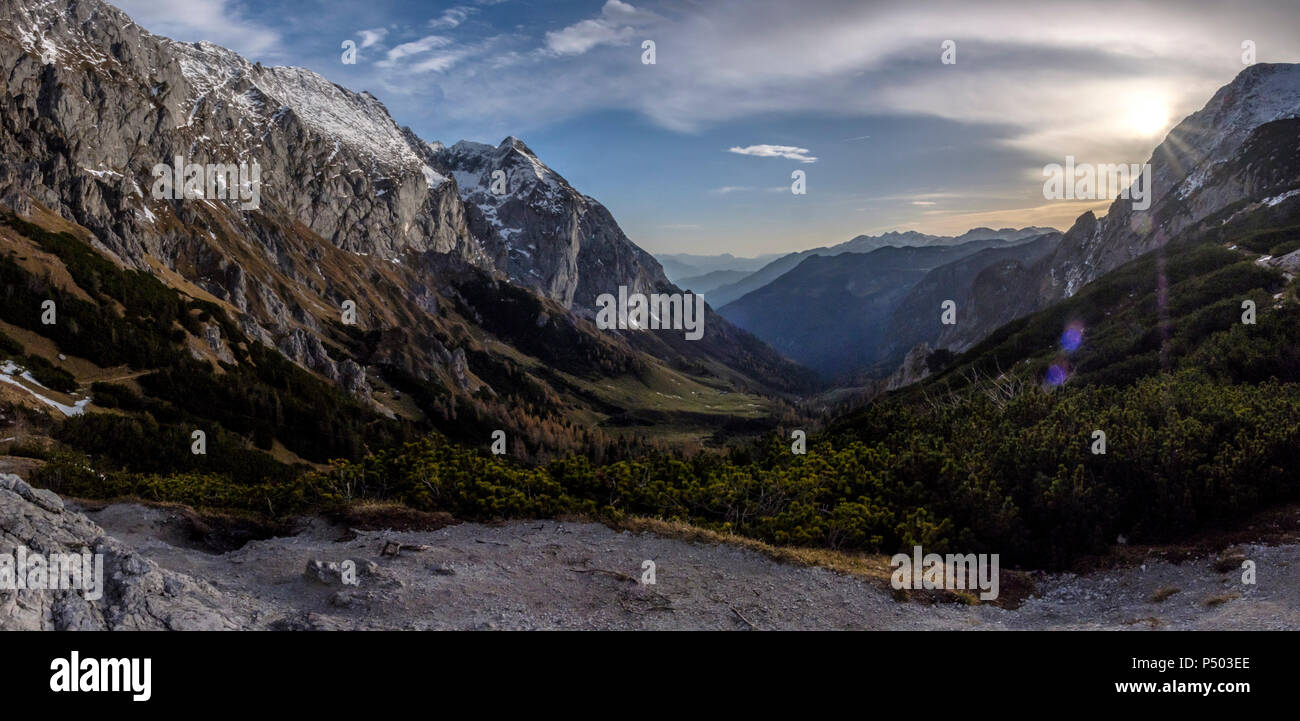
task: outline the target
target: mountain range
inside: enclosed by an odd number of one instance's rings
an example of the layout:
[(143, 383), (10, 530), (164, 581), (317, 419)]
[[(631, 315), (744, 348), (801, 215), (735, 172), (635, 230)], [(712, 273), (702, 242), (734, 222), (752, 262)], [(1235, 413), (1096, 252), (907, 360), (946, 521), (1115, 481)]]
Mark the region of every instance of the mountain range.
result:
[[(1147, 161), (1152, 170), (1151, 208), (1137, 211), (1132, 198), (1116, 198), (1103, 218), (1089, 212), (1080, 216), (1064, 234), (1032, 227), (1017, 231), (977, 229), (956, 238), (936, 239), (916, 233), (857, 238), (842, 245), (785, 256), (734, 284), (714, 289), (708, 299), (720, 305), (722, 314), (807, 365), (829, 376), (887, 376), (918, 343), (956, 353), (966, 350), (1004, 324), (1075, 295), (1084, 286), (1125, 263), (1160, 248), (1178, 234), (1288, 199), (1297, 185), (1296, 128), (1300, 114), (1300, 65), (1258, 64), (1245, 69), (1202, 108), (1176, 125)], [(876, 248), (895, 239), (915, 246), (955, 248), (955, 255), (913, 255), (914, 265), (897, 266), (898, 256)], [(1037, 236), (1037, 241), (1001, 250), (979, 245), (971, 239), (1002, 236), (1009, 242)], [(956, 302), (957, 322), (944, 325), (938, 308), (945, 299)], [(833, 262), (815, 260), (839, 250)]]
[(994, 238), (922, 245), (883, 246), (869, 252), (813, 253), (801, 255), (796, 266), (767, 284), (724, 306), (720, 311), (734, 323), (755, 333), (789, 356), (831, 378), (847, 379), (858, 373), (874, 371), (886, 374), (894, 369), (913, 344), (938, 341), (937, 333), (923, 331), (939, 324), (943, 300), (954, 299), (962, 309), (981, 271), (990, 264), (1023, 264), (1036, 260), (1060, 242), (1061, 233), (1049, 232), (1023, 240), (1021, 233), (1009, 233), (1013, 239)]
[[(571, 429), (640, 412), (708, 418), (735, 398), (763, 408), (783, 393), (811, 387), (812, 376), (709, 309), (702, 341), (686, 343), (680, 331), (599, 331), (592, 322), (596, 297), (603, 293), (678, 293), (657, 261), (628, 239), (604, 205), (575, 189), (515, 136), (496, 144), (428, 142), (395, 123), (377, 97), (339, 86), (304, 68), (263, 66), (210, 43), (180, 43), (147, 32), (119, 10), (98, 0), (6, 1), (0, 4), (0, 63), (14, 70), (0, 81), (0, 205), (17, 220), (6, 235), (8, 254), (40, 260), (30, 272), (64, 278), (70, 261), (31, 236), (40, 233), (64, 234), (95, 249), (118, 268), (150, 275), (187, 302), (210, 306), (200, 324), (176, 328), (177, 341), (214, 375), (251, 362), (242, 350), (259, 343), (342, 390), (379, 417), (417, 419), (456, 434), (547, 423)], [(259, 207), (248, 209), (228, 200), (157, 198), (154, 168), (175, 161), (200, 164), (259, 164), (261, 184)], [(65, 280), (61, 290), (104, 305), (122, 303)], [(3, 318), (13, 335), (26, 323), (30, 309), (10, 308)], [(340, 323), (345, 306), (355, 309), (355, 322)], [(83, 358), (97, 368), (115, 359)], [(465, 424), (467, 411), (482, 422)]]
[(959, 236), (937, 236), (911, 231), (892, 231), (876, 236), (860, 235), (842, 243), (827, 247), (820, 247), (791, 253), (778, 257), (740, 280), (715, 288), (709, 297), (709, 302), (716, 307), (720, 308), (771, 282), (795, 267), (807, 257), (817, 255), (836, 255), (847, 252), (864, 253), (886, 247), (920, 247), (958, 245), (975, 241), (996, 239), (1010, 241), (1025, 239), (1055, 230), (1051, 228), (1026, 227), (1022, 229), (1003, 229), (975, 228)]
[[(903, 550), (1005, 555), (1003, 569), (1063, 569), (1213, 545), (1215, 577), (1178, 597), (1215, 618), (1253, 592), (1226, 593), (1248, 553), (1236, 541), (1290, 512), (1300, 493), (1300, 198), (1300, 65), (1250, 65), (1169, 132), (1150, 157), (1149, 208), (1123, 197), (1065, 228), (978, 228), (954, 237), (898, 231), (776, 257), (673, 255), (657, 260), (628, 238), (605, 206), (572, 186), (521, 139), (442, 144), (397, 125), (379, 100), (300, 68), (266, 67), (210, 43), (180, 43), (148, 33), (99, 0), (0, 0), (0, 212), (0, 487), (8, 536), (34, 547), (107, 549), (114, 578), (143, 563), (120, 552), (61, 495), (93, 515), (98, 501), (141, 501), (101, 515), (129, 533), (157, 520), (141, 547), (191, 565), (200, 547), (244, 561), (247, 548), (353, 543), (372, 583), (396, 563), (445, 590), (455, 577), (491, 580), (493, 613), (522, 607), (475, 563), (452, 570), (425, 547), (385, 541), (395, 528), (432, 533), (461, 520), (496, 524), (461, 531), (466, 549), (520, 532), (538, 541), (528, 555), (500, 555), (502, 569), (546, 553), (565, 571), (543, 584), (600, 583), (582, 605), (607, 608), (615, 586), (629, 615), (669, 625), (678, 611), (634, 580), (645, 554), (596, 563), (590, 553), (612, 553), (604, 530), (569, 554), (550, 542), (576, 520), (599, 520), (646, 542), (667, 533), (733, 556), (737, 537), (771, 558), (858, 572)], [(703, 339), (692, 342), (681, 330), (612, 330), (597, 321), (601, 295), (674, 293), (709, 288)], [(362, 616), (403, 585), (385, 581), (376, 589), (311, 590), (311, 614), (260, 617), (271, 628), (311, 628), (328, 615)], [(177, 197), (156, 184), (192, 163), (203, 177), (253, 164), (259, 190), (253, 197)], [(98, 607), (38, 604), (30, 622), (98, 623), (140, 610), (111, 594)], [(1145, 593), (1095, 611), (1116, 624), (1167, 617)], [(710, 614), (754, 629), (782, 610), (758, 598)], [(173, 575), (143, 574), (147, 586), (203, 603), (205, 590)], [(1033, 594), (1040, 575), (1014, 571), (1016, 604)], [(310, 560), (307, 575), (331, 585), (337, 561)], [(264, 577), (302, 583), (300, 561)], [(967, 619), (975, 596), (952, 595), (954, 613)], [(1277, 625), (1276, 618), (1249, 612), (1251, 624)], [(145, 581), (110, 586), (135, 594)]]
[[(1145, 212), (1118, 198), (1103, 218), (1084, 213), (1064, 234), (1049, 228), (977, 228), (955, 237), (895, 231), (777, 257), (664, 256), (664, 265), (630, 241), (606, 208), (568, 183), (518, 137), (491, 144), (429, 142), (395, 123), (377, 97), (347, 89), (303, 68), (267, 67), (210, 43), (180, 43), (149, 33), (102, 1), (0, 4), (0, 60), (15, 70), (0, 81), (0, 205), (7, 218), (3, 238), (14, 282), (40, 292), (92, 303), (85, 318), (126, 323), (122, 332), (151, 333), (149, 344), (176, 344), (188, 359), (130, 358), (96, 345), (83, 327), (44, 330), (33, 323), (31, 309), (10, 301), (0, 316), (24, 363), (71, 372), (79, 390), (63, 404), (73, 408), (95, 377), (126, 378), (132, 391), (163, 393), (169, 373), (246, 374), (257, 394), (286, 381), (264, 354), (269, 349), (342, 394), (356, 425), (368, 417), (412, 421), (470, 440), (502, 427), (524, 434), (530, 452), (677, 422), (673, 437), (707, 438), (721, 426), (783, 414), (787, 400), (832, 381), (887, 377), (903, 360), (969, 350), (1007, 323), (1071, 297), (1089, 283), (1181, 234), (1287, 198), (1295, 188), (1295, 125), (1300, 101), (1298, 66), (1258, 64), (1248, 68), (1172, 131), (1151, 157), (1154, 205)], [(692, 343), (675, 331), (601, 331), (592, 323), (601, 293), (679, 293), (683, 284), (708, 294), (704, 340)], [(257, 162), (263, 189), (257, 209), (222, 200), (160, 198), (152, 191), (157, 165)], [(75, 374), (60, 365), (74, 347), (103, 357), (78, 356), (91, 370)], [(956, 323), (941, 323), (939, 305), (955, 302)], [(166, 313), (137, 301), (166, 295)], [(52, 348), (24, 333), (60, 337)], [(347, 307), (355, 308), (355, 321), (340, 322)]]
[(655, 256), (662, 265), (666, 276), (674, 283), (681, 283), (688, 279), (722, 271), (734, 272), (743, 274), (755, 271), (783, 254), (765, 254), (753, 257), (738, 257), (728, 253), (717, 255), (709, 255), (660, 253)]

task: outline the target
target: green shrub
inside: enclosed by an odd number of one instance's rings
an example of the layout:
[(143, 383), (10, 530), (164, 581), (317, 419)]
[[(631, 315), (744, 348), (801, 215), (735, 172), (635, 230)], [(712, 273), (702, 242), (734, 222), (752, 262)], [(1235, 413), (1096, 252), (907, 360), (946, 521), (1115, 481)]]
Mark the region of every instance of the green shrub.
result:
[(75, 377), (66, 371), (55, 366), (44, 358), (39, 356), (29, 355), (25, 360), (25, 366), (35, 380), (47, 388), (64, 393), (74, 392), (78, 387)]

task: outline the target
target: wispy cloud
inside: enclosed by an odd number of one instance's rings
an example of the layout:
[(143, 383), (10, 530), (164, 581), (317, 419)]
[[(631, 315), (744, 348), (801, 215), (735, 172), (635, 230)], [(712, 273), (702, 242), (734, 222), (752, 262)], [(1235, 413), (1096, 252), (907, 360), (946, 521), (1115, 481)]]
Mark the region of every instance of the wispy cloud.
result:
[(472, 13), (476, 12), (476, 8), (464, 6), (450, 8), (444, 11), (442, 15), (429, 21), (429, 26), (436, 29), (450, 29), (455, 28), (462, 24)]
[[(1171, 123), (1195, 109), (1240, 68), (1240, 42), (1248, 36), (1275, 54), (1260, 61), (1294, 60), (1295, 41), (1286, 37), (1289, 0), (1264, 0), (1247, 16), (1225, 6), (1199, 5), (1196, 13), (1183, 12), (1170, 0), (1156, 0), (1109, 15), (1063, 0), (1047, 0), (1029, 5), (999, 0), (982, 3), (900, 4), (837, 0), (791, 4), (786, 0), (720, 0), (708, 3), (641, 5), (608, 0), (597, 14), (531, 38), (513, 50), (511, 72), (489, 72), (507, 61), (500, 54), (481, 58), (480, 72), (445, 78), (437, 87), (443, 113), (454, 124), (490, 116), (519, 133), (589, 112), (632, 111), (671, 131), (695, 132), (744, 119), (775, 114), (833, 114), (839, 117), (935, 116), (959, 122), (1005, 126), (1004, 143), (1038, 154), (1085, 156), (1108, 148), (1114, 158), (1149, 153), (1153, 137), (1132, 135), (1125, 105), (1154, 98), (1167, 108)], [(658, 63), (652, 66), (639, 63), (640, 39), (656, 40)], [(941, 65), (941, 39), (958, 42), (957, 65)]]
[(737, 146), (730, 148), (728, 152), (744, 155), (758, 157), (781, 158), (798, 161), (802, 163), (816, 163), (817, 158), (808, 155), (809, 149), (792, 146), (762, 144), (742, 147)]
[(280, 54), (282, 39), (278, 32), (248, 18), (234, 0), (113, 0), (113, 4), (123, 10), (135, 21), (152, 32), (183, 41), (205, 40), (251, 56), (276, 57)]
[(658, 15), (637, 8), (619, 0), (608, 0), (603, 7), (599, 17), (583, 20), (558, 31), (548, 32), (545, 37), (546, 47), (558, 55), (581, 55), (598, 46), (622, 43), (628, 41), (642, 29), (660, 19)]
[(377, 64), (381, 67), (393, 67), (404, 58), (425, 54), (435, 49), (443, 48), (452, 44), (452, 39), (445, 36), (431, 35), (416, 40), (398, 45), (388, 51), (385, 60)]
[(768, 186), (764, 187), (756, 186), (724, 186), (711, 189), (708, 191), (715, 194), (728, 195), (738, 193), (758, 192), (781, 193), (788, 193), (791, 189), (787, 186)]
[(372, 46), (380, 42), (386, 37), (388, 30), (382, 27), (373, 29), (361, 30), (357, 33), (361, 38), (360, 47), (364, 49)]
[(474, 49), (469, 47), (457, 47), (442, 51), (431, 53), (411, 66), (411, 70), (418, 73), (433, 72), (444, 72), (450, 69), (474, 53)]

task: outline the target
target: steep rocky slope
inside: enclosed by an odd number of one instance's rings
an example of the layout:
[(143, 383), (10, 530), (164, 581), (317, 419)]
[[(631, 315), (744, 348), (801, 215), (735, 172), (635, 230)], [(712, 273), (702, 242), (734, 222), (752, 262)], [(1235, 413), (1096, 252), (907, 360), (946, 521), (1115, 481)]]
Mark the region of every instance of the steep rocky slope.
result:
[(16, 475), (0, 474), (0, 552), (14, 558), (20, 546), (47, 559), (52, 554), (80, 554), (86, 551), (103, 556), (101, 598), (90, 599), (81, 589), (49, 590), (17, 589), (0, 590), (0, 630), (226, 630), (249, 627), (249, 613), (208, 583), (164, 569), (110, 536), (80, 513), (67, 509), (60, 497), (46, 490), (34, 489)]
[(1300, 137), (1292, 120), (1300, 117), (1300, 64), (1256, 64), (1245, 69), (1213, 96), (1203, 108), (1177, 124), (1148, 160), (1152, 170), (1150, 208), (1135, 211), (1133, 199), (1117, 198), (1101, 219), (1089, 211), (1077, 220), (1058, 249), (1039, 264), (1029, 284), (1039, 292), (1031, 301), (1037, 309), (1075, 294), (1080, 287), (1128, 261), (1160, 247), (1178, 234), (1228, 209), (1247, 212), (1251, 206), (1271, 202), (1300, 186), (1296, 157), (1300, 150)]
[(473, 234), (494, 251), (495, 262), (515, 283), (535, 288), (565, 306), (589, 310), (595, 307), (595, 298), (602, 293), (616, 292), (619, 285), (626, 285), (630, 292), (649, 293), (668, 283), (658, 262), (628, 239), (603, 205), (573, 189), (565, 179), (542, 163), (520, 139), (508, 137), (497, 147), (463, 140), (448, 148), (434, 143), (434, 166), (454, 178), (465, 202), (475, 210), (470, 213)]
[[(618, 412), (638, 399), (599, 397), (606, 384), (583, 387), (598, 378), (630, 377), (663, 383), (695, 383), (760, 393), (797, 389), (809, 381), (800, 369), (710, 311), (701, 343), (682, 342), (680, 331), (601, 332), (590, 321), (595, 296), (626, 286), (632, 292), (675, 291), (655, 260), (630, 241), (603, 205), (578, 192), (515, 137), (493, 146), (462, 142), (449, 147), (425, 141), (394, 122), (378, 98), (343, 88), (306, 69), (263, 66), (210, 43), (180, 43), (146, 32), (115, 7), (93, 0), (2, 0), (0, 9), (0, 124), (0, 208), (51, 232), (69, 232), (123, 266), (148, 272), (185, 295), (222, 309), (246, 338), (267, 345), (392, 417), (419, 413), (409, 402), (375, 388), (401, 385), (393, 374), (438, 388), (442, 405), (497, 404), (504, 415), (524, 396), (539, 413), (586, 420)], [(155, 166), (182, 163), (259, 166), (258, 198), (155, 198)], [(220, 363), (239, 363), (234, 329), (211, 325), (185, 341), (219, 373)], [(537, 293), (535, 300), (491, 288), (503, 286)], [(339, 322), (353, 303), (356, 322), (349, 329)], [(30, 246), (11, 237), (15, 253)]]

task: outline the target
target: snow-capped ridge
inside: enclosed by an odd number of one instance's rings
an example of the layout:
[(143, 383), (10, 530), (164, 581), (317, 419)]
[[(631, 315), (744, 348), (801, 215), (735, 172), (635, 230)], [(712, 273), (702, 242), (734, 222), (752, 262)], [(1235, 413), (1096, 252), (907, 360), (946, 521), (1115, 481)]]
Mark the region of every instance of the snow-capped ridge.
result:
[[(368, 92), (353, 92), (308, 69), (294, 66), (267, 66), (255, 65), (231, 50), (206, 42), (172, 44), (179, 57), (182, 72), (197, 93), (192, 102), (196, 109), (201, 102), (211, 102), (215, 96), (244, 107), (250, 116), (260, 116), (264, 123), (274, 119), (263, 112), (266, 106), (274, 105), (279, 112), (288, 107), (305, 125), (362, 153), (371, 155), (381, 162), (396, 166), (422, 166), (425, 162), (381, 102)], [(246, 81), (252, 88), (234, 91)], [(259, 94), (264, 98), (254, 103)]]
[[(1167, 172), (1157, 174), (1154, 187), (1158, 199), (1168, 189), (1176, 188), (1179, 197), (1186, 197), (1200, 187), (1213, 171), (1214, 166), (1231, 158), (1253, 129), (1273, 121), (1300, 117), (1300, 64), (1279, 64), (1259, 63), (1243, 69), (1231, 82), (1219, 89), (1203, 108), (1185, 118), (1173, 128), (1153, 154), (1152, 164), (1163, 161)], [(1195, 168), (1193, 172), (1186, 172), (1185, 168)]]

